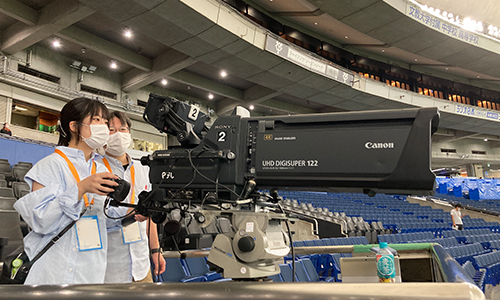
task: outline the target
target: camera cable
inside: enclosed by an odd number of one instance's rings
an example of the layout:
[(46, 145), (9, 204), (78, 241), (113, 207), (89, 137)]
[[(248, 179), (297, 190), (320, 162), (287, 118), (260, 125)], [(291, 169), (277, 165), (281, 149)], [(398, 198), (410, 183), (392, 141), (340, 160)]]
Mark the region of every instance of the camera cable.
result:
[[(197, 173), (202, 177), (208, 181), (216, 185), (216, 187), (218, 186), (222, 187), (227, 190), (233, 194), (240, 200), (240, 195), (239, 195), (233, 190), (228, 187), (209, 178), (203, 174), (197, 169), (192, 160), (192, 153), (193, 149), (189, 149), (188, 151), (187, 149), (188, 154), (188, 158), (192, 168), (194, 169), (196, 173)], [(225, 200), (228, 202), (233, 202), (235, 201), (229, 200)]]

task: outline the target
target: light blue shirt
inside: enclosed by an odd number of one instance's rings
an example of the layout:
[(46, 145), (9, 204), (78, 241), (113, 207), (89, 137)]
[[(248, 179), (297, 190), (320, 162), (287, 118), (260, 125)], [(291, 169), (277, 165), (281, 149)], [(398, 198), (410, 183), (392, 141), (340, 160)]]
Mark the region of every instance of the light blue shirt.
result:
[[(84, 207), (84, 199), (78, 199), (78, 186), (66, 162), (59, 154), (54, 153), (39, 161), (25, 176), (25, 180), (32, 188), (34, 180), (45, 187), (28, 194), (17, 201), (14, 206), (32, 230), (24, 239), (24, 245), (27, 255), (31, 260), (56, 235), (74, 220), (77, 220)], [(40, 284), (90, 284), (103, 283), (105, 274), (107, 246), (106, 219), (103, 213), (103, 206), (105, 197), (94, 194), (87, 194), (90, 201), (94, 197), (94, 205), (92, 210), (88, 209), (84, 216), (97, 216), (102, 245), (102, 249), (86, 251), (79, 251), (75, 226), (63, 235), (61, 239), (54, 245), (32, 266), (25, 283), (29, 285)], [(72, 148), (60, 146), (56, 148), (60, 150), (66, 155), (76, 168), (81, 180), (91, 175), (91, 169), (94, 156), (87, 162), (82, 151)], [(107, 171), (98, 165), (97, 173)]]
[[(142, 237), (141, 241), (129, 244), (124, 244), (122, 234), (121, 225), (112, 224), (108, 218), (108, 238), (110, 242), (108, 250), (108, 267), (106, 271), (105, 283), (118, 283), (129, 282), (133, 279), (137, 281), (144, 279), (150, 269), (149, 256), (149, 245), (146, 230), (147, 226), (146, 221), (139, 223)], [(118, 160), (106, 155), (107, 159), (114, 174), (131, 183), (131, 167), (134, 166), (135, 176), (135, 180), (134, 184), (135, 190), (135, 195), (134, 204), (138, 203), (138, 195), (145, 190), (150, 190), (149, 173), (149, 168), (144, 166), (128, 157), (129, 164), (126, 170), (123, 167), (122, 163)], [(130, 191), (124, 202), (131, 203), (131, 198), (132, 192)], [(151, 222), (150, 226), (157, 226)], [(127, 276), (124, 275), (127, 271)]]

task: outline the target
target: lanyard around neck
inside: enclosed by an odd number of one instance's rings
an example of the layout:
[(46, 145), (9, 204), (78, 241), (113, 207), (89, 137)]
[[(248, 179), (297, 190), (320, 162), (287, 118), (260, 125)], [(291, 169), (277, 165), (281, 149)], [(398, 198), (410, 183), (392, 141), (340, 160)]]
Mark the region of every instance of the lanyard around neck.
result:
[[(78, 173), (75, 167), (71, 161), (69, 159), (61, 150), (57, 149), (54, 152), (60, 155), (66, 161), (71, 172), (78, 184), (79, 181), (80, 183), (80, 178)], [(94, 161), (92, 161), (91, 175), (97, 174), (96, 173), (96, 165)], [(89, 201), (88, 197), (85, 193), (83, 196), (86, 208), (87, 207), (89, 206)], [(90, 205), (94, 205), (94, 198), (91, 199)]]
[[(135, 204), (135, 171), (133, 163), (130, 167), (131, 177), (131, 189), (132, 191), (130, 203), (133, 204)], [(109, 162), (104, 156), (103, 161), (103, 162), (110, 173), (113, 173)]]

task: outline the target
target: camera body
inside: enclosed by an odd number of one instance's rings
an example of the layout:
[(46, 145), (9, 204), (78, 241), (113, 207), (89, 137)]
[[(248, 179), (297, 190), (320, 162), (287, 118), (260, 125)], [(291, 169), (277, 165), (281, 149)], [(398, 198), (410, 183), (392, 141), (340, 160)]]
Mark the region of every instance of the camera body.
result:
[[(206, 194), (217, 190), (218, 198), (236, 200), (249, 180), (256, 181), (256, 189), (287, 189), (338, 192), (361, 192), (371, 195), (378, 193), (433, 195), (435, 176), (430, 169), (431, 135), (437, 130), (439, 115), (437, 108), (394, 110), (263, 117), (243, 117), (236, 115), (219, 117), (207, 132), (194, 132), (204, 137), (199, 145), (192, 147), (182, 147), (159, 150), (141, 160), (142, 164), (150, 166), (150, 183), (164, 193), (154, 200), (170, 199), (174, 191), (190, 190), (193, 200), (204, 199)], [(149, 105), (158, 105), (158, 102), (149, 102), (144, 114), (155, 110)], [(163, 97), (165, 102), (178, 101), (172, 98)], [(158, 129), (165, 130), (166, 125), (160, 127), (157, 122)]]

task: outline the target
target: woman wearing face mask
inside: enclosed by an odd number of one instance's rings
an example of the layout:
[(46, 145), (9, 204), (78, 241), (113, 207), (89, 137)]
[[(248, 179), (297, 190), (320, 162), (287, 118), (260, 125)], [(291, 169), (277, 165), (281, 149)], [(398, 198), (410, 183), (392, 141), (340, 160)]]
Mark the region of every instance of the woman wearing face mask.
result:
[[(153, 282), (150, 270), (148, 242), (150, 247), (155, 268), (154, 272), (157, 276), (165, 271), (165, 261), (160, 252), (156, 224), (152, 223), (150, 219), (140, 215), (135, 215), (135, 222), (125, 227), (119, 226), (108, 226), (108, 237), (109, 243), (105, 283), (149, 282)], [(142, 191), (151, 189), (148, 177), (148, 168), (143, 166), (137, 161), (132, 160), (126, 151), (132, 143), (130, 132), (131, 121), (125, 113), (116, 111), (110, 114), (109, 124), (110, 136), (105, 150), (106, 154), (102, 161), (109, 171), (131, 183), (131, 190), (125, 202), (137, 205), (139, 195)]]
[(25, 250), (31, 260), (56, 235), (74, 220), (78, 220), (71, 230), (67, 231), (39, 260), (34, 263), (24, 284), (72, 284), (103, 283), (105, 274), (107, 246), (106, 221), (103, 211), (104, 196), (113, 191), (110, 187), (118, 184), (108, 179), (118, 177), (102, 169), (93, 161), (96, 157), (94, 150), (105, 145), (109, 135), (107, 124), (108, 110), (101, 102), (85, 98), (77, 98), (67, 103), (61, 111), (58, 146), (54, 153), (40, 160), (25, 176), (25, 180), (30, 186), (32, 192), (17, 201), (14, 207), (33, 230), (24, 239)]

